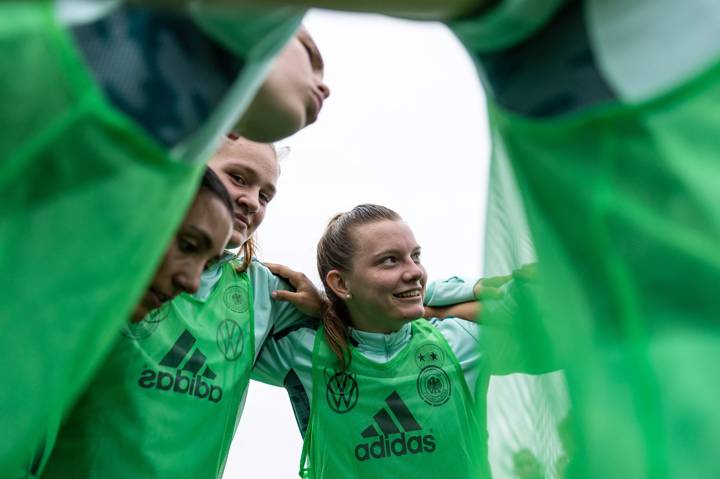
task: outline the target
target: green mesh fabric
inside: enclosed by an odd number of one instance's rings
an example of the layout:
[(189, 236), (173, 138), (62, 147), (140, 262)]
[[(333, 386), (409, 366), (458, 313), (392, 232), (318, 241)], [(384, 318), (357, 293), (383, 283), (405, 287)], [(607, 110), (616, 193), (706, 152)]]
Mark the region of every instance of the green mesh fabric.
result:
[(4, 435), (0, 449), (0, 476), (12, 475), (30, 459), (45, 430), (57, 423), (64, 407), (77, 395), (140, 296), (195, 189), (203, 165), (175, 162), (124, 118), (113, 112), (100, 97), (62, 31), (56, 27), (49, 4), (40, 2), (3, 3), (0, 25), (0, 69), (4, 99), (9, 98), (0, 111), (4, 131), (0, 137), (0, 187), (3, 193), (0, 208), (0, 269), (3, 273), (0, 321), (3, 332), (0, 362), (6, 365), (6, 384), (0, 396), (0, 423), (13, 433)]
[[(529, 120), (490, 105), (493, 149), (486, 230), (486, 276), (505, 274), (537, 259), (537, 275), (518, 298), (510, 325), (495, 326), (492, 314), (481, 317), (492, 328), (510, 328), (530, 370), (537, 364), (536, 374), (493, 378), (488, 400), (491, 463), (495, 477), (546, 478), (634, 477), (663, 478), (717, 477), (720, 460), (714, 451), (720, 432), (715, 396), (720, 387), (720, 374), (715, 366), (720, 358), (720, 300), (716, 291), (720, 274), (720, 189), (717, 185), (720, 115), (714, 105), (720, 104), (720, 64), (649, 100), (632, 106), (610, 103), (557, 119)], [(539, 375), (549, 360), (561, 369)], [(493, 334), (487, 334), (485, 348), (493, 356)]]
[(303, 10), (237, 11), (232, 15), (200, 5), (189, 10), (197, 24), (245, 59), (245, 67), (206, 123), (171, 154), (107, 102), (94, 83), (65, 29), (57, 25), (51, 0), (30, 2), (10, 1), (0, 4), (0, 81), (4, 102), (1, 110), (0, 161), (0, 269), (3, 273), (0, 325), (6, 333), (0, 347), (0, 362), (8, 366), (6, 379), (10, 385), (0, 393), (0, 423), (13, 430), (0, 441), (0, 477), (17, 477), (37, 469), (49, 452), (60, 419), (87, 382), (142, 293), (192, 197), (215, 141), (235, 122), (256, 92), (273, 58), (299, 26)]

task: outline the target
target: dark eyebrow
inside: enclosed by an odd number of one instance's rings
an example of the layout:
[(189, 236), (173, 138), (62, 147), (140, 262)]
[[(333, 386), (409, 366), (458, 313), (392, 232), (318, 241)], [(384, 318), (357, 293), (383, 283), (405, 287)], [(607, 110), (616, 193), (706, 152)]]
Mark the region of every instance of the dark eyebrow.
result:
[(251, 169), (253, 168), (248, 168), (247, 166), (240, 164), (231, 164), (228, 168), (228, 170), (233, 171), (237, 171), (241, 173), (245, 176), (255, 178), (255, 172)]
[(394, 255), (398, 255), (399, 254), (398, 250), (397, 250), (393, 248), (385, 248), (387, 249), (383, 249), (372, 255), (374, 259), (380, 259), (385, 256), (392, 254)]
[[(385, 256), (389, 254), (399, 255), (403, 256), (399, 249), (393, 248), (387, 248), (381, 250), (371, 256), (376, 259), (380, 259)], [(418, 252), (421, 252), (421, 247), (418, 245), (411, 250), (411, 254)]]
[[(247, 167), (243, 165), (232, 165), (230, 171), (237, 170), (244, 175), (245, 179), (251, 182), (259, 182), (260, 179), (255, 171), (251, 168)], [(271, 183), (267, 183), (262, 185), (260, 189), (269, 191), (270, 195), (274, 197), (277, 191), (275, 186)]]

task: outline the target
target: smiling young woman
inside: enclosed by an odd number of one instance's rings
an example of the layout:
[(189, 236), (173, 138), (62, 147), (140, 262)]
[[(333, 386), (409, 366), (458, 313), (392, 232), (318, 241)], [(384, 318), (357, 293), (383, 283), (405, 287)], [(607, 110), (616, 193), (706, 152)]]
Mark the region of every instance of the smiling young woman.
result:
[[(254, 379), (287, 388), (305, 442), (301, 464), (306, 477), (315, 478), (415, 477), (420, 478), (490, 478), (483, 407), (491, 373), (521, 371), (522, 365), (509, 356), (501, 363), (489, 364), (479, 342), (481, 328), (477, 323), (454, 317), (421, 319), (425, 314), (424, 298), (432, 305), (472, 302), (475, 283), (459, 283), (459, 279), (432, 284), (432, 298), (426, 298), (427, 275), (421, 260), (421, 249), (411, 229), (394, 210), (366, 203), (332, 218), (317, 247), (318, 270), (331, 306), (324, 312), (322, 325), (312, 324), (277, 329), (271, 340), (266, 342), (253, 372)], [(507, 296), (499, 295), (497, 300), (486, 301), (503, 305)], [(506, 278), (503, 283), (509, 291), (514, 281)]]

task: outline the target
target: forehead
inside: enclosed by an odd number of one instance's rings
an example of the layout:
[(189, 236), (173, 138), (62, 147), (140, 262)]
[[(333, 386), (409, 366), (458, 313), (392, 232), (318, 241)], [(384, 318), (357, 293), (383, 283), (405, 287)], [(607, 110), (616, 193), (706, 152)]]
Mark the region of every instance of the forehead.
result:
[(235, 167), (253, 171), (271, 184), (275, 184), (279, 175), (279, 166), (274, 150), (270, 145), (253, 142), (242, 138), (235, 140), (225, 139), (209, 163), (214, 169), (227, 170)]
[(200, 190), (197, 195), (182, 224), (183, 229), (191, 230), (205, 235), (210, 240), (209, 249), (215, 253), (222, 252), (231, 232), (232, 226), (232, 219), (230, 213), (227, 208), (219, 198), (214, 194), (208, 191)]
[(355, 227), (353, 233), (354, 238), (358, 247), (358, 255), (364, 255), (371, 256), (387, 250), (411, 251), (419, 246), (410, 227), (404, 221), (398, 220), (382, 220), (375, 222), (366, 224)]

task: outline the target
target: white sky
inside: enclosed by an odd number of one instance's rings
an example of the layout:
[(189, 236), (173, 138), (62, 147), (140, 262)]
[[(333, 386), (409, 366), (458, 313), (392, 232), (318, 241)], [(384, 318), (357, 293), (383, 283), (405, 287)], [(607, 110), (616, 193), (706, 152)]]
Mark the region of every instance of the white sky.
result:
[[(400, 21), (372, 15), (344, 14), (312, 11), (305, 22), (323, 54), (326, 65), (326, 81), (332, 92), (317, 123), (282, 143), (293, 149), (283, 168), (277, 194), (259, 231), (261, 259), (282, 263), (304, 272), (319, 284), (315, 266), (315, 246), (330, 216), (360, 203), (371, 202), (394, 208), (410, 225), (423, 249), (423, 260), (431, 280), (455, 275), (477, 277), (481, 271), (482, 230), (489, 145), (484, 100), (472, 62), (455, 38), (442, 25)], [(224, 477), (296, 478), (302, 442), (285, 390), (251, 382), (248, 400), (229, 457)]]

